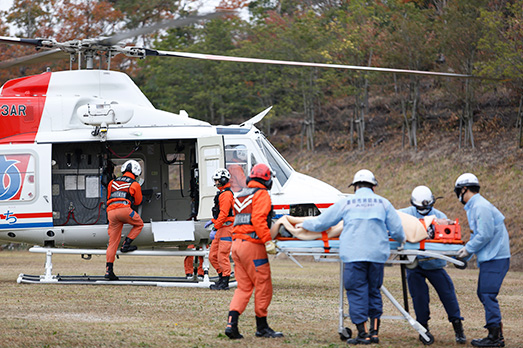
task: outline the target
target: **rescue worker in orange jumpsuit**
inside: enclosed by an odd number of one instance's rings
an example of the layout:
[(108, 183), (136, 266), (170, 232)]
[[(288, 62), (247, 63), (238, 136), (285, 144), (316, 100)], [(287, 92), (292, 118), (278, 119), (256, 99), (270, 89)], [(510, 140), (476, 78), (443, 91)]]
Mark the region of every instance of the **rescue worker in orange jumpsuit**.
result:
[(255, 288), (255, 309), (257, 330), (255, 334), (256, 337), (283, 337), (282, 332), (276, 332), (267, 325), (267, 310), (272, 298), (273, 291), (268, 253), (276, 253), (275, 243), (271, 240), (270, 227), (270, 221), (272, 214), (272, 207), (269, 192), (272, 186), (272, 174), (270, 168), (264, 164), (257, 164), (252, 169), (247, 181), (248, 187), (235, 196), (234, 207), (235, 221), (234, 219), (232, 254), (235, 265), (235, 277), (237, 281), (237, 288), (231, 301), (225, 333), (230, 339), (239, 339), (243, 338), (238, 329), (238, 319), (245, 309)]
[(214, 173), (213, 178), (215, 185), (219, 190), (214, 199), (214, 206), (212, 209), (213, 219), (211, 220), (214, 225), (215, 232), (210, 249), (209, 260), (219, 275), (219, 279), (216, 284), (211, 285), (209, 289), (216, 290), (229, 290), (229, 281), (231, 273), (231, 266), (229, 258), (232, 244), (232, 233), (234, 218), (233, 212), (234, 198), (230, 182), (231, 175), (227, 169), (221, 168)]
[[(193, 280), (194, 276), (193, 272), (194, 268), (194, 256), (186, 256), (184, 260), (184, 267), (186, 275), (187, 280)], [(203, 257), (200, 256), (199, 259), (197, 271), (197, 278), (199, 281), (203, 281), (204, 277), (204, 271), (202, 266), (203, 264)], [(189, 244), (188, 249), (194, 249), (196, 245), (190, 245)]]
[(110, 280), (118, 280), (119, 278), (114, 274), (113, 267), (115, 257), (121, 238), (122, 227), (126, 223), (133, 226), (125, 240), (121, 248), (121, 252), (127, 252), (137, 250), (136, 246), (131, 245), (132, 241), (138, 236), (143, 227), (143, 222), (138, 213), (131, 208), (131, 205), (140, 205), (142, 201), (142, 193), (140, 184), (134, 180), (141, 174), (141, 168), (138, 162), (134, 160), (129, 160), (122, 165), (121, 170), (123, 175), (111, 181), (108, 186), (107, 213), (109, 222), (108, 226), (109, 244), (106, 253), (106, 272), (104, 278)]

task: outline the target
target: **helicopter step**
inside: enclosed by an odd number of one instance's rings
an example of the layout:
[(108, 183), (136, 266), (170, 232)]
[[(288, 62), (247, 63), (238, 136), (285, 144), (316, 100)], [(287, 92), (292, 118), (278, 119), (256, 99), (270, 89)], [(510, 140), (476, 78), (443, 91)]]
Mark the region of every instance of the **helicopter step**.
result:
[[(184, 277), (137, 276), (119, 276), (119, 280), (113, 281), (109, 281), (102, 276), (82, 275), (53, 275), (52, 270), (53, 266), (52, 261), (53, 254), (72, 254), (81, 255), (85, 259), (90, 259), (92, 255), (105, 255), (106, 251), (99, 249), (71, 249), (35, 247), (30, 248), (29, 251), (35, 253), (46, 253), (45, 271), (44, 275), (30, 275), (21, 273), (18, 277), (17, 283), (38, 284), (77, 284), (100, 285), (137, 285), (146, 286), (179, 287), (208, 288), (218, 280), (218, 277), (209, 277), (208, 273), (209, 265), (209, 251), (205, 245), (199, 250), (141, 250), (125, 253), (117, 252), (117, 255), (136, 256), (188, 256), (203, 257), (202, 267), (204, 271), (204, 276), (202, 281), (197, 278), (191, 279)], [(237, 281), (231, 281), (228, 287), (233, 287), (237, 286)]]

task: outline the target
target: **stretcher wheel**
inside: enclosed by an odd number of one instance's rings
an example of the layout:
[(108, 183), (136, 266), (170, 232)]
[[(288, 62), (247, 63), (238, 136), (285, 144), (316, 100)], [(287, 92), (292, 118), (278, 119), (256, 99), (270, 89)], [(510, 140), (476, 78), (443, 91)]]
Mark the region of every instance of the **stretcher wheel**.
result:
[(466, 260), (459, 260), (465, 263), (464, 264), (463, 266), (459, 266), (455, 264), (454, 263), (455, 268), (462, 269), (466, 269), (468, 265), (468, 264)]
[(341, 341), (345, 341), (351, 338), (352, 336), (352, 332), (350, 328), (345, 327), (341, 332), (339, 332), (340, 337)]
[(424, 345), (430, 345), (434, 343), (434, 339), (433, 335), (429, 332), (428, 331), (425, 333), (428, 337), (429, 339), (427, 342), (420, 334), (419, 339)]
[(411, 269), (411, 270), (416, 268), (419, 264), (419, 260), (416, 258), (413, 262), (405, 265), (405, 266), (407, 269)]

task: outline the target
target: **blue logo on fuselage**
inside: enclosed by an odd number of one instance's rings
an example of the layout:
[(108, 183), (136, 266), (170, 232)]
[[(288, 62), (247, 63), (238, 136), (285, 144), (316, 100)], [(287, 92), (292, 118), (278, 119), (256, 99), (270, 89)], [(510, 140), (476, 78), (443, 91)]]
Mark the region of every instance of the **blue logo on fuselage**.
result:
[(20, 172), (15, 165), (20, 162), (16, 160), (8, 160), (4, 155), (0, 155), (0, 201), (4, 200), (8, 200), (15, 196), (19, 190), (21, 186), (21, 176)]

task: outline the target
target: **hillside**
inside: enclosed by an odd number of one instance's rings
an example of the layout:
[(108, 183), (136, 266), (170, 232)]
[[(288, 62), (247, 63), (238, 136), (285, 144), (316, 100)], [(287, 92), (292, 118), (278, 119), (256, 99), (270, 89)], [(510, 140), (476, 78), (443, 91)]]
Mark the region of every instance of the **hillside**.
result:
[[(464, 241), (469, 240), (469, 228), (462, 204), (457, 200), (453, 190), (455, 181), (459, 175), (465, 172), (472, 172), (480, 179), (481, 193), (505, 215), (507, 228), (511, 237), (512, 270), (523, 270), (523, 218), (520, 213), (523, 209), (523, 150), (516, 146), (517, 130), (514, 126), (515, 120), (514, 107), (492, 109), (485, 105), (484, 112), (477, 115), (474, 130), (476, 149), (459, 149), (457, 120), (454, 116), (436, 117), (427, 116), (418, 132), (418, 152), (406, 146), (402, 147), (401, 127), (386, 114), (378, 112), (375, 107), (366, 124), (368, 138), (366, 151), (352, 150), (346, 146), (350, 142), (344, 126), (318, 127), (316, 139), (318, 150), (313, 152), (294, 150), (290, 143), (300, 144), (299, 126), (295, 125), (295, 135), (274, 135), (269, 137), (296, 170), (328, 182), (343, 192), (349, 193), (354, 192), (347, 187), (356, 171), (363, 168), (371, 169), (376, 175), (379, 185), (376, 192), (386, 197), (399, 209), (410, 205), (410, 195), (413, 188), (419, 185), (428, 185), (436, 197), (441, 196), (435, 206), (452, 218), (461, 221)], [(293, 125), (285, 125), (287, 134), (292, 134)], [(335, 146), (331, 144), (345, 144), (345, 146)]]

